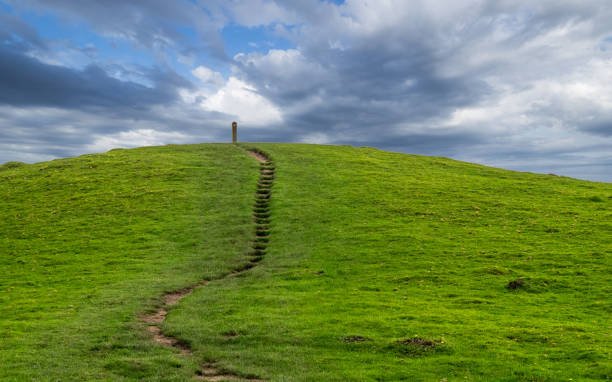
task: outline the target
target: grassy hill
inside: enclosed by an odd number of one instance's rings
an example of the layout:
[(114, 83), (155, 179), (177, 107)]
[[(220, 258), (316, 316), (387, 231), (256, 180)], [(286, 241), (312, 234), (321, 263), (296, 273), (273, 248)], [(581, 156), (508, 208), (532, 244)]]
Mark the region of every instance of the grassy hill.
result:
[[(273, 158), (276, 165), (268, 252), (256, 267), (235, 277), (221, 277), (244, 262), (253, 236), (251, 209), (258, 175), (256, 162), (232, 145), (194, 145), (124, 150), (32, 165), (5, 165), (0, 171), (0, 304), (0, 380), (190, 380), (204, 361), (237, 374), (282, 381), (417, 381), (464, 380), (527, 381), (600, 380), (610, 379), (610, 256), (612, 252), (612, 185), (552, 176), (519, 173), (438, 158), (390, 153), (367, 148), (284, 144), (256, 144)], [(169, 313), (163, 329), (191, 346), (193, 357), (153, 343), (137, 316), (158, 306), (161, 294), (196, 283), (202, 279), (215, 280), (187, 297)]]

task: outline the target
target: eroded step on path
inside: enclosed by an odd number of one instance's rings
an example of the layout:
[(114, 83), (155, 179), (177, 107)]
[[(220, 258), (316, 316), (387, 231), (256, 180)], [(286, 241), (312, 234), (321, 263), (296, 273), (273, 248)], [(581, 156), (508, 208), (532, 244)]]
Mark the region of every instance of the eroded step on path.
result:
[[(259, 149), (248, 149), (247, 153), (260, 163), (259, 178), (255, 195), (255, 202), (253, 208), (254, 234), (250, 251), (247, 255), (244, 263), (227, 274), (214, 279), (219, 280), (239, 275), (256, 266), (266, 253), (270, 237), (270, 203), (275, 175), (275, 166), (269, 155)], [(162, 305), (152, 313), (140, 316), (140, 320), (147, 325), (147, 330), (152, 336), (152, 340), (161, 345), (175, 349), (185, 356), (193, 356), (192, 351), (188, 344), (175, 337), (164, 334), (162, 327), (169, 311), (184, 298), (190, 294), (197, 288), (207, 285), (208, 280), (203, 280), (193, 285), (176, 291), (167, 293), (162, 296)], [(229, 372), (218, 367), (213, 363), (206, 363), (201, 366), (194, 378), (195, 380), (208, 381), (248, 381), (252, 382), (264, 381), (255, 376), (242, 376), (237, 373)]]

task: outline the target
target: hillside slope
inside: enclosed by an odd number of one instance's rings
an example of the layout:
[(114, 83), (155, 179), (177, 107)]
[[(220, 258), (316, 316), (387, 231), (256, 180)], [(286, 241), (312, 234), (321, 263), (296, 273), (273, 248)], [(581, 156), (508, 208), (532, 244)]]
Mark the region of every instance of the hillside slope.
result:
[(257, 144), (271, 155), (278, 169), (273, 195), (270, 249), (263, 262), (246, 277), (213, 284), (195, 295), (193, 304), (183, 306), (171, 322), (188, 335), (203, 356), (218, 360), (226, 367), (281, 381), (452, 380), (600, 380), (610, 377), (609, 344), (609, 278), (612, 243), (612, 186), (551, 176), (512, 172), (444, 159), (391, 153), (365, 148), (304, 145)]
[(0, 380), (15, 381), (143, 380), (178, 381), (189, 380), (199, 368), (197, 362), (153, 343), (137, 316), (157, 305), (162, 294), (227, 272), (243, 262), (252, 236), (251, 208), (253, 191), (257, 180), (257, 163), (240, 149), (229, 145), (189, 145), (112, 151), (108, 153), (22, 166), (10, 165), (0, 168), (0, 349)]
[(252, 203), (258, 173), (255, 161), (233, 145), (197, 145), (125, 150), (0, 170), (0, 265), (4, 271), (0, 276), (0, 380), (190, 380), (202, 363), (212, 363), (222, 371), (280, 381), (407, 381), (474, 380), (516, 381), (601, 380), (611, 377), (609, 323), (609, 280), (612, 243), (612, 185), (552, 176), (518, 173), (444, 159), (391, 153), (368, 148), (286, 144), (256, 144), (274, 159), (277, 174), (272, 188), (270, 237), (267, 253), (257, 266), (239, 275), (212, 281), (183, 300), (169, 314), (163, 328), (192, 347), (192, 358), (153, 343), (137, 316), (153, 308), (162, 294), (204, 279), (214, 279), (243, 263), (253, 236)]

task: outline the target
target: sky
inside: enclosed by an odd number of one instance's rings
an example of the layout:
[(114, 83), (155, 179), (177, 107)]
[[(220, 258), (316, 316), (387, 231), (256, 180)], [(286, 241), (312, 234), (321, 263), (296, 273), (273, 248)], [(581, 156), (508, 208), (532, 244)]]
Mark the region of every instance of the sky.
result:
[(522, 171), (556, 174), (612, 183), (612, 3), (608, 0), (456, 0), (364, 0), (328, 1), (306, 0), (152, 0), (132, 2), (121, 0), (0, 0), (0, 163), (8, 161), (35, 162), (116, 148), (175, 143), (226, 142), (231, 139), (231, 121), (238, 120), (241, 141), (295, 142), (368, 146), (392, 151), (440, 156)]

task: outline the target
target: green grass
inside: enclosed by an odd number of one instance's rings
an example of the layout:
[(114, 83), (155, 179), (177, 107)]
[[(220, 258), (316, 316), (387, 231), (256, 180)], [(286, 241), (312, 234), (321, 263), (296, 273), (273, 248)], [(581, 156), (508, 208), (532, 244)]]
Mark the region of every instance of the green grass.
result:
[[(242, 263), (254, 231), (251, 214), (258, 168), (254, 160), (232, 145), (200, 145), (126, 150), (34, 165), (11, 164), (0, 169), (0, 266), (4, 271), (0, 278), (0, 380), (189, 380), (201, 362), (214, 361), (219, 368), (276, 381), (518, 381), (607, 380), (612, 374), (610, 359), (610, 257), (612, 249), (612, 185), (559, 177), (512, 172), (444, 159), (391, 153), (367, 148), (278, 144), (256, 144), (273, 157), (277, 173), (272, 192), (271, 236), (267, 254), (258, 266), (238, 276), (214, 280), (182, 301), (169, 315), (164, 329), (190, 344), (195, 354), (190, 359), (152, 343), (136, 317), (154, 305), (161, 294), (205, 278), (214, 279)], [(508, 289), (509, 282), (519, 280), (520, 288)]]
[[(551, 176), (511, 172), (444, 159), (390, 153), (364, 148), (258, 144), (275, 160), (277, 176), (273, 190), (271, 239), (268, 253), (260, 265), (244, 277), (216, 282), (193, 296), (192, 304), (183, 305), (169, 323), (190, 337), (199, 356), (215, 359), (227, 368), (279, 381), (438, 381), (442, 380), (525, 381), (598, 380), (610, 378), (610, 251), (612, 247), (612, 186)], [(523, 288), (508, 290), (509, 281), (524, 279)], [(222, 334), (231, 331), (240, 334), (229, 338)]]
[(0, 168), (0, 363), (0, 380), (14, 381), (39, 380), (75, 381), (82, 380), (188, 380), (199, 366), (194, 361), (153, 343), (136, 316), (158, 304), (162, 294), (194, 283), (204, 278), (218, 277), (242, 263), (252, 235), (250, 212), (257, 175), (257, 164), (239, 149), (228, 145), (196, 145), (112, 151), (102, 155), (92, 155), (32, 165), (18, 165), (11, 163)]

